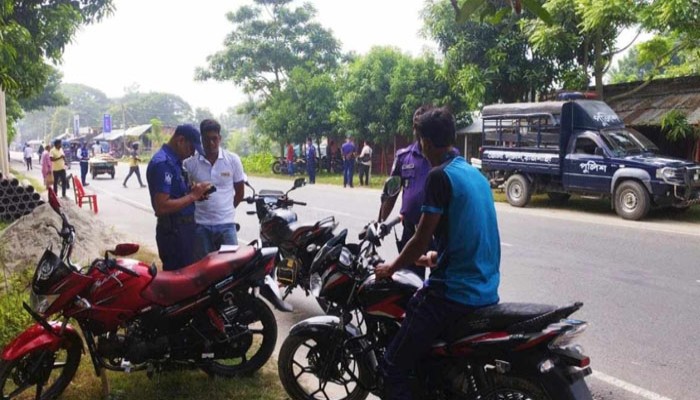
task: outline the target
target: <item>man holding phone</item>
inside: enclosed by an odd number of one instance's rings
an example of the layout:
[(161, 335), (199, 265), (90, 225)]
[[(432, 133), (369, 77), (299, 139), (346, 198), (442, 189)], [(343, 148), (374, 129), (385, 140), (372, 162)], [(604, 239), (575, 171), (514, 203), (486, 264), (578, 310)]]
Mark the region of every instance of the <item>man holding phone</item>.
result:
[(192, 182), (210, 182), (216, 189), (201, 201), (197, 202), (195, 206), (195, 244), (194, 251), (195, 259), (199, 260), (211, 252), (218, 250), (223, 245), (237, 245), (237, 235), (234, 221), (235, 215), (235, 208), (242, 201), (244, 194), (244, 172), (239, 156), (220, 147), (221, 137), (220, 133), (221, 127), (217, 121), (210, 119), (201, 121), (200, 128), (204, 151), (204, 154), (195, 155), (184, 162), (184, 167)]

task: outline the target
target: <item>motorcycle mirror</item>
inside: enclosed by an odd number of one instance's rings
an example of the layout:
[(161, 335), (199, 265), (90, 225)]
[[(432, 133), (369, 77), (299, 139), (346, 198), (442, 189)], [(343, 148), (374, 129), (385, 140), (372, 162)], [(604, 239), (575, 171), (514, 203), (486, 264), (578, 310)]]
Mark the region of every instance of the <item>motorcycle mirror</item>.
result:
[(125, 243), (119, 244), (114, 249), (109, 252), (117, 256), (126, 256), (131, 255), (139, 251), (139, 245), (134, 243)]
[(397, 196), (401, 189), (401, 178), (398, 176), (392, 176), (387, 178), (384, 184), (383, 191), (383, 197), (392, 197)]
[(49, 203), (54, 211), (60, 214), (60, 210), (61, 206), (59, 201), (55, 193), (52, 188), (48, 188), (48, 193)]
[(294, 180), (293, 190), (294, 189), (296, 189), (305, 185), (306, 183), (305, 178), (298, 178)]

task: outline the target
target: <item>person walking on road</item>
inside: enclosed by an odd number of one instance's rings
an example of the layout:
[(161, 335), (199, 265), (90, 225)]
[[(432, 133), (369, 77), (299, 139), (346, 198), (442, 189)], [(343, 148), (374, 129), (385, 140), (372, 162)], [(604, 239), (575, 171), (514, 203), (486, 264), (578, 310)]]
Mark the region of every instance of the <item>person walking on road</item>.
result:
[(86, 182), (86, 178), (88, 173), (89, 165), (89, 151), (85, 142), (83, 142), (78, 150), (78, 156), (80, 164), (81, 176), (81, 182), (83, 186), (89, 186), (89, 183)]
[(32, 148), (29, 144), (30, 143), (25, 143), (25, 147), (23, 149), (23, 154), (27, 170), (28, 171), (32, 170), (32, 157), (34, 152)]
[(102, 153), (101, 146), (99, 143), (100, 142), (96, 140), (94, 144), (92, 146), (92, 155), (95, 156)]
[(204, 154), (201, 143), (200, 133), (193, 125), (178, 125), (170, 140), (157, 151), (153, 156), (147, 167), (147, 179), (152, 206), (157, 217), (156, 234), (156, 240), (159, 256), (163, 264), (163, 270), (170, 271), (179, 269), (194, 263), (195, 259), (193, 250), (195, 226), (194, 217), (195, 208), (194, 203), (203, 197), (211, 185), (207, 182), (195, 183), (190, 189), (183, 173), (182, 164), (183, 160), (193, 155), (195, 150), (200, 154)]
[(136, 175), (138, 182), (141, 188), (147, 186), (143, 184), (141, 179), (140, 172), (139, 162), (141, 161), (138, 155), (138, 143), (132, 143), (130, 153), (129, 168), (130, 166), (129, 172), (123, 181), (123, 185), (126, 189), (127, 183), (133, 173)]
[(309, 184), (315, 184), (316, 166), (317, 159), (316, 150), (315, 146), (314, 146), (311, 138), (309, 137), (307, 140), (306, 165), (309, 178)]
[(363, 186), (363, 177), (364, 179), (364, 185), (369, 186), (369, 181), (372, 159), (372, 149), (369, 145), (368, 141), (364, 140), (364, 145), (362, 149), (358, 158), (359, 160), (359, 175), (360, 185)]
[(57, 193), (58, 185), (60, 180), (62, 191), (62, 198), (67, 198), (66, 194), (67, 184), (67, 177), (65, 168), (66, 158), (62, 146), (62, 141), (58, 139), (54, 141), (54, 147), (50, 151), (50, 158), (52, 165), (53, 179), (54, 177), (53, 188), (54, 192)]
[(295, 154), (293, 146), (290, 141), (289, 143), (288, 141), (286, 149), (286, 153), (287, 171), (290, 176), (293, 176), (295, 172), (294, 164), (295, 160)]
[(41, 154), (41, 160), (40, 160), (42, 175), (44, 180), (44, 184), (46, 188), (53, 186), (54, 180), (51, 160), (50, 155), (51, 146), (46, 144), (45, 149)]
[(220, 131), (221, 127), (217, 121), (210, 119), (205, 119), (200, 124), (201, 135), (205, 154), (196, 154), (183, 162), (184, 166), (192, 182), (209, 182), (217, 189), (201, 201), (195, 203), (195, 259), (199, 260), (208, 254), (219, 249), (223, 245), (234, 245), (238, 244), (235, 220), (235, 209), (243, 199), (245, 188), (244, 184), (245, 176), (242, 164), (239, 156), (220, 147), (221, 139)]
[(352, 189), (353, 185), (353, 179), (355, 164), (355, 153), (356, 149), (352, 138), (348, 136), (345, 143), (341, 147), (341, 151), (343, 159), (343, 179), (344, 187), (350, 186)]

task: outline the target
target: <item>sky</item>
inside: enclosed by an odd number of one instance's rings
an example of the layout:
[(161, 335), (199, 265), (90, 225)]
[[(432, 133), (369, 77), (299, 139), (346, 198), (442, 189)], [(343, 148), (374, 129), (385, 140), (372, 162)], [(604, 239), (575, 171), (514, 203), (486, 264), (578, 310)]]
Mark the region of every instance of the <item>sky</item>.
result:
[[(64, 52), (63, 61), (59, 67), (63, 73), (63, 82), (84, 84), (102, 91), (110, 98), (121, 97), (127, 88), (137, 85), (140, 92), (165, 92), (179, 95), (194, 108), (207, 108), (217, 115), (244, 101), (246, 97), (233, 83), (215, 81), (199, 82), (194, 80), (194, 69), (207, 66), (206, 57), (222, 49), (225, 36), (232, 31), (233, 25), (225, 18), (225, 14), (253, 1), (241, 0), (114, 0), (116, 12), (99, 23), (82, 28)], [(365, 53), (374, 45), (392, 45), (413, 56), (435, 46), (418, 35), (422, 25), (420, 14), (425, 0), (310, 0), (317, 10), (316, 21), (331, 31), (341, 43), (343, 52), (354, 51), (360, 54)], [(301, 5), (302, 1), (295, 1), (292, 5)]]

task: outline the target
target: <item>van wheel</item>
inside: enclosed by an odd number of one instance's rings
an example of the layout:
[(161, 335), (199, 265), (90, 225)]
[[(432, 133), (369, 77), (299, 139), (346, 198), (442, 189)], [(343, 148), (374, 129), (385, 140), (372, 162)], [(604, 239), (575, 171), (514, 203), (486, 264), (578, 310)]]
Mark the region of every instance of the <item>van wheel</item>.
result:
[(526, 177), (520, 174), (515, 174), (508, 178), (505, 186), (507, 202), (511, 205), (517, 207), (524, 207), (529, 203), (531, 196), (531, 186)]
[(625, 181), (618, 186), (615, 192), (615, 210), (618, 215), (624, 219), (633, 220), (638, 220), (644, 218), (650, 210), (650, 197), (648, 192), (639, 182), (633, 181)]

